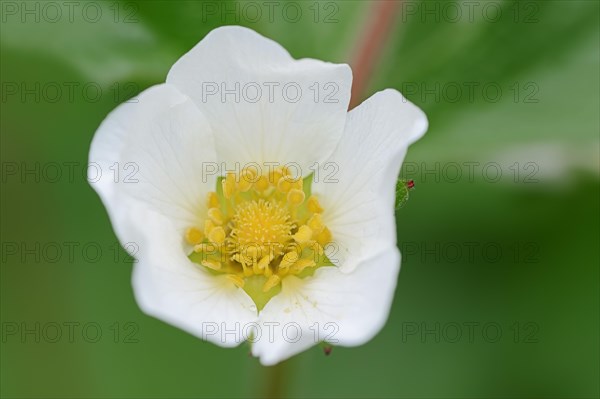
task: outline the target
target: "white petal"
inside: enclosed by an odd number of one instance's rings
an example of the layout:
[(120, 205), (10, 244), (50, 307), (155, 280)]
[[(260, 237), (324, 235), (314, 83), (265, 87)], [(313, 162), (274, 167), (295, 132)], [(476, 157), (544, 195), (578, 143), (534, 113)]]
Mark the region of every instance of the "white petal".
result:
[(190, 248), (184, 244), (183, 235), (186, 227), (203, 225), (203, 217), (206, 213), (206, 193), (215, 189), (216, 177), (201, 175), (206, 162), (214, 164), (216, 159), (210, 126), (192, 101), (170, 85), (158, 85), (145, 91), (137, 98), (120, 106), (105, 119), (96, 133), (91, 147), (88, 180), (103, 200), (121, 244), (138, 260), (134, 273), (134, 290), (139, 303), (144, 311), (221, 345), (230, 345), (238, 342), (229, 335), (225, 341), (221, 336), (205, 336), (206, 323), (250, 320), (255, 316), (250, 298), (224, 279), (212, 276), (187, 259)]
[[(209, 119), (214, 132), (219, 158), (227, 162), (227, 167), (232, 168), (235, 163), (245, 164), (255, 162), (297, 163), (303, 175), (311, 174), (310, 166), (330, 155), (342, 134), (350, 96), (351, 70), (346, 64), (333, 64), (311, 59), (294, 60), (283, 47), (249, 29), (235, 26), (226, 26), (214, 30), (172, 67), (166, 81), (175, 85), (194, 100)], [(295, 88), (300, 88), (301, 94), (295, 103)], [(239, 95), (226, 94), (226, 90), (231, 90)]]
[[(123, 202), (133, 201), (137, 207), (143, 206), (170, 217), (182, 232), (187, 227), (203, 221), (199, 216), (205, 214), (207, 192), (215, 189), (216, 176), (201, 173), (207, 164), (216, 165), (213, 139), (207, 121), (191, 100), (171, 86), (164, 84), (155, 86), (141, 93), (139, 97), (121, 105), (107, 116), (96, 133), (91, 146), (88, 179), (103, 200), (111, 217), (123, 207)], [(112, 219), (118, 233), (128, 225), (117, 219)]]
[[(259, 315), (263, 336), (254, 343), (252, 349), (253, 355), (259, 357), (262, 365), (273, 365), (323, 341), (340, 346), (356, 346), (367, 342), (379, 332), (386, 322), (393, 298), (400, 265), (399, 250), (395, 247), (391, 247), (378, 255), (363, 261), (352, 273), (343, 273), (336, 267), (323, 267), (318, 269), (313, 276), (302, 279), (290, 276), (283, 280), (281, 293), (272, 298)], [(277, 323), (271, 327), (273, 334), (268, 337), (268, 322)]]
[(401, 164), (408, 146), (424, 134), (428, 125), (426, 117), (420, 109), (408, 101), (396, 90), (386, 90), (377, 93), (349, 113), (345, 130), (339, 144), (329, 160), (323, 164), (323, 169), (314, 178), (313, 193), (317, 195), (324, 209), (323, 220), (333, 233), (334, 243), (326, 248), (329, 258), (346, 271), (352, 270), (364, 257), (388, 247), (396, 245), (396, 231), (394, 214), (395, 188)]
[(145, 227), (153, 231), (164, 230), (166, 234), (160, 243), (149, 245), (144, 244), (139, 263), (134, 266), (133, 285), (137, 302), (144, 312), (182, 329), (198, 337), (209, 341), (217, 345), (227, 347), (236, 346), (248, 338), (242, 334), (243, 326), (256, 320), (256, 307), (250, 297), (242, 290), (233, 285), (224, 275), (212, 275), (188, 259), (182, 250), (180, 241), (163, 216), (150, 213), (145, 215)]

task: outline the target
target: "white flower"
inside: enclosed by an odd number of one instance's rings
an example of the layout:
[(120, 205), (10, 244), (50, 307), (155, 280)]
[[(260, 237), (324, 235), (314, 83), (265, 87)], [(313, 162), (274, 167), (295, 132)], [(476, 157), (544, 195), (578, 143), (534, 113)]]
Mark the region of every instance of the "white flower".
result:
[(394, 214), (395, 184), (407, 147), (426, 132), (427, 121), (424, 113), (394, 90), (381, 91), (348, 113), (352, 71), (348, 66), (309, 59), (294, 60), (280, 45), (248, 29), (230, 26), (216, 29), (172, 66), (165, 83), (149, 88), (133, 100), (118, 107), (102, 122), (91, 145), (90, 162), (97, 166), (88, 176), (106, 207), (119, 240), (127, 248), (136, 248), (133, 285), (137, 302), (145, 312), (218, 345), (230, 348), (250, 339), (253, 353), (265, 365), (273, 365), (324, 340), (344, 347), (367, 343), (385, 324), (392, 301), (400, 265)]

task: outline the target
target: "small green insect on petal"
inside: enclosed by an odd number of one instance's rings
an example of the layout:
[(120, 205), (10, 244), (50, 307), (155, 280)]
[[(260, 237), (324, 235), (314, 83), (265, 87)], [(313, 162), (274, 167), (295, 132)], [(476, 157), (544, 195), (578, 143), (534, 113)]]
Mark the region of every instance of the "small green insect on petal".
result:
[(396, 198), (395, 207), (397, 211), (405, 205), (409, 198), (409, 192), (414, 186), (414, 181), (405, 179), (398, 179), (396, 187)]

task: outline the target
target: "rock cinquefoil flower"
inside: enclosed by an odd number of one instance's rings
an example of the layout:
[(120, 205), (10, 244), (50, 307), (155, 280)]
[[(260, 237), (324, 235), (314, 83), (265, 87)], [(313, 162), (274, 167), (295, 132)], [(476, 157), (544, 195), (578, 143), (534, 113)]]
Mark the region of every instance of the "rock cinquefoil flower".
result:
[(133, 287), (138, 304), (147, 313), (220, 346), (231, 347), (249, 340), (253, 353), (264, 365), (272, 365), (323, 341), (343, 346), (357, 346), (370, 340), (385, 324), (393, 297), (400, 265), (394, 214), (395, 184), (407, 147), (425, 133), (428, 124), (424, 113), (395, 90), (382, 90), (348, 113), (352, 75), (349, 66), (310, 59), (294, 60), (282, 46), (240, 26), (217, 28), (172, 66), (165, 83), (150, 88), (112, 112), (99, 127), (91, 144), (90, 159), (97, 166), (89, 179), (105, 205), (118, 238), (126, 248), (136, 248)]

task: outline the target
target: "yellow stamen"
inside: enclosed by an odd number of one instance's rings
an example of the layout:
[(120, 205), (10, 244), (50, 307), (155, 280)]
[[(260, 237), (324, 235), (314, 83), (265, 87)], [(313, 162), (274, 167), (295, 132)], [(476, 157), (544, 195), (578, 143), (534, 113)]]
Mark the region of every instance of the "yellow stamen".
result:
[(299, 256), (297, 252), (291, 251), (284, 255), (280, 263), (279, 268), (286, 268), (292, 266), (299, 258)]
[(332, 241), (332, 234), (329, 229), (325, 226), (322, 231), (318, 234), (317, 234), (315, 238), (318, 243), (323, 246), (327, 244)]
[(292, 187), (298, 190), (303, 190), (303, 179), (301, 178), (296, 178), (292, 183)]
[(308, 210), (312, 213), (322, 213), (324, 209), (321, 206), (318, 200), (315, 196), (310, 196), (307, 202), (307, 206)]
[(268, 178), (265, 176), (261, 176), (255, 184), (254, 182), (254, 186), (257, 191), (261, 192), (266, 190), (270, 185)]
[(204, 233), (205, 236), (209, 236), (210, 232), (215, 228), (215, 224), (210, 219), (206, 219), (208, 220), (205, 220)]
[(286, 177), (280, 177), (277, 183), (277, 188), (280, 192), (285, 193), (289, 192), (292, 188), (292, 182)]
[(307, 224), (313, 231), (313, 232), (317, 234), (321, 232), (325, 226), (324, 225), (322, 219), (321, 214), (316, 213), (308, 220)]
[(219, 208), (210, 208), (208, 211), (208, 216), (215, 225), (222, 225), (224, 221), (224, 218), (222, 213)]
[(255, 259), (257, 259), (258, 255), (258, 253), (260, 250), (255, 244), (251, 244), (244, 248), (242, 252), (245, 257), (250, 260)]
[(223, 244), (225, 240), (226, 236), (224, 229), (221, 227), (216, 227), (212, 229), (208, 235), (208, 239), (213, 243), (219, 245)]
[(278, 181), (282, 178), (283, 174), (282, 174), (280, 169), (274, 169), (276, 170), (271, 170), (269, 173), (269, 180), (271, 184), (276, 185), (277, 185)]
[(303, 191), (296, 189), (291, 189), (287, 195), (287, 199), (289, 204), (294, 206), (298, 206), (302, 204), (305, 198), (305, 195)]
[[(300, 177), (294, 178), (287, 167), (279, 167), (263, 175), (257, 170), (245, 167), (240, 173), (228, 172), (222, 180), (222, 189), (208, 194), (206, 201), (208, 208), (205, 215), (204, 228), (191, 227), (185, 231), (185, 240), (194, 246), (194, 251), (199, 255), (192, 258), (206, 268), (224, 275), (236, 286), (243, 289), (254, 299), (256, 294), (258, 303), (276, 294), (274, 289), (289, 275), (297, 275), (304, 277), (303, 271), (324, 265), (318, 258), (324, 254), (323, 247), (333, 239), (331, 231), (324, 225), (322, 215), (323, 209), (315, 196), (307, 198), (304, 189), (304, 180)], [(263, 295), (255, 292), (261, 290), (270, 294)]]
[(242, 288), (244, 287), (245, 283), (244, 279), (238, 275), (232, 274), (230, 274), (226, 276), (231, 282), (237, 286), (237, 287)]
[(284, 166), (281, 166), (277, 168), (277, 169), (282, 176), (291, 176), (291, 173), (288, 167)]
[(301, 225), (297, 233), (293, 235), (293, 239), (300, 244), (308, 242), (312, 237), (312, 232), (311, 228), (305, 225)]
[(273, 258), (272, 254), (271, 254), (264, 256), (258, 263), (258, 268), (261, 269), (267, 269), (269, 265), (269, 264), (273, 259)]
[(244, 169), (241, 175), (238, 183), (238, 187), (241, 192), (246, 192), (251, 188), (253, 184), (256, 180), (256, 176), (254, 171), (250, 169)]
[(268, 278), (263, 287), (263, 292), (267, 292), (280, 283), (281, 280), (279, 276), (275, 274)]
[(185, 237), (186, 240), (189, 244), (194, 245), (201, 243), (203, 238), (203, 234), (202, 233), (198, 228), (194, 227), (191, 227), (186, 230)]
[(235, 193), (236, 185), (236, 178), (234, 173), (230, 172), (228, 172), (226, 176), (222, 181), (223, 191), (223, 193), (226, 199), (228, 199)]
[(308, 267), (312, 267), (316, 266), (316, 264), (313, 259), (309, 259), (304, 258), (299, 260), (292, 266), (293, 269), (299, 273)]
[(209, 260), (202, 260), (201, 262), (201, 266), (202, 265), (213, 270), (219, 270), (221, 267), (222, 266), (220, 262)]
[(317, 242), (313, 242), (311, 247), (314, 252), (320, 256), (324, 254), (324, 250), (322, 246)]
[(211, 243), (200, 243), (194, 247), (194, 251), (198, 253), (202, 253), (209, 254), (216, 253), (218, 249), (217, 246)]
[(218, 208), (219, 206), (219, 200), (217, 194), (214, 192), (209, 192), (207, 196), (207, 201), (209, 209), (210, 208)]

